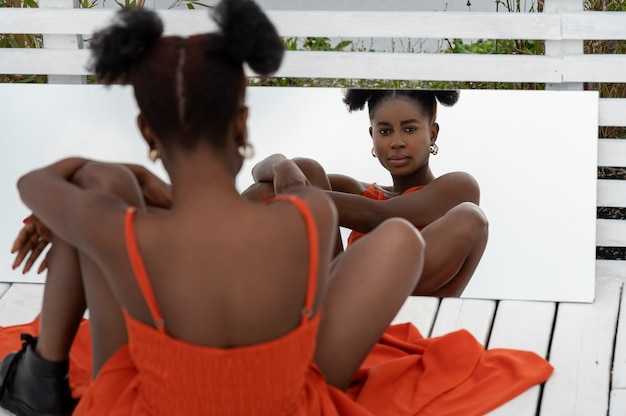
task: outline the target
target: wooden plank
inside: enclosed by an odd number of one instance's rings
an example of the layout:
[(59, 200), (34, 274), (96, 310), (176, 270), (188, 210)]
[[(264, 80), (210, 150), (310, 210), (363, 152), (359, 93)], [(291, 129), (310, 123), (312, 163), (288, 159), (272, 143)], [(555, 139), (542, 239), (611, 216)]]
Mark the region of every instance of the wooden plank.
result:
[(549, 358), (556, 370), (545, 384), (541, 404), (541, 414), (546, 416), (557, 415), (602, 415), (607, 414), (613, 346), (622, 282), (612, 279), (596, 279), (596, 300), (593, 304), (560, 303), (558, 308), (556, 321)]
[(15, 283), (10, 285), (9, 289), (0, 299), (0, 326), (6, 326), (24, 323), (31, 321), (40, 313), (44, 286), (41, 284)]
[[(561, 39), (560, 16), (535, 13), (455, 12), (361, 11), (333, 11), (313, 10), (301, 11), (279, 10), (268, 10), (267, 14), (274, 23), (282, 36), (292, 36), (390, 38), (453, 38), (530, 39)], [(8, 9), (0, 15), (0, 26), (4, 33), (88, 34), (110, 22), (114, 10), (96, 9), (80, 9), (69, 11), (33, 9)], [(158, 10), (164, 22), (165, 34), (189, 35), (217, 29), (204, 9), (190, 10)]]
[(5, 74), (42, 74), (65, 75), (88, 75), (89, 73), (86, 68), (89, 57), (89, 50), (61, 50), (29, 49), (20, 49), (0, 48), (0, 73)]
[[(626, 140), (622, 139), (598, 139), (598, 166), (611, 167), (626, 167)], [(623, 101), (625, 105), (623, 107), (624, 115), (621, 116), (624, 118), (624, 123), (626, 126), (626, 99), (618, 99), (618, 101)], [(599, 103), (603, 103), (601, 99)]]
[[(493, 81), (512, 82), (518, 81), (531, 82), (561, 82), (561, 58), (541, 56), (485, 55), (461, 54), (421, 54), (350, 52), (313, 52), (295, 51), (287, 54), (283, 65), (276, 76), (297, 77), (380, 79), (423, 80)], [(501, 68), (508, 68), (503, 72)]]
[[(589, 11), (580, 13), (561, 13), (562, 33), (562, 38), (569, 39), (601, 40), (620, 39), (626, 39), (626, 15), (622, 12)], [(578, 4), (583, 4), (579, 1)]]
[[(83, 40), (81, 35), (74, 34), (58, 35), (49, 35), (47, 34), (43, 36), (44, 48), (51, 49), (81, 49)], [(58, 8), (71, 9), (79, 7), (77, 0), (39, 0), (39, 10), (45, 10), (48, 8)], [(54, 75), (49, 74), (46, 81), (51, 84), (86, 84), (86, 76)]]
[(599, 126), (626, 126), (626, 99), (620, 98), (601, 98), (599, 101)]
[(596, 279), (601, 278), (606, 278), (621, 279), (623, 280), (626, 276), (626, 261), (620, 260), (596, 260)]
[[(534, 352), (543, 357), (547, 357), (556, 310), (556, 304), (552, 302), (510, 301), (499, 301), (494, 323), (488, 345), (488, 349), (501, 348), (509, 348), (525, 350)], [(533, 386), (520, 395), (489, 413), (490, 416), (501, 416), (522, 415), (535, 416), (538, 406), (542, 386)]]
[(619, 247), (626, 246), (626, 220), (606, 219), (597, 219), (596, 226), (596, 242), (597, 246)]
[(612, 389), (626, 389), (626, 297), (622, 292), (622, 294), (618, 324), (616, 334), (616, 339), (614, 353), (612, 373)]
[(609, 416), (622, 416), (626, 414), (626, 390), (622, 389), (616, 389), (611, 391), (610, 397), (610, 401)]
[[(561, 59), (556, 57), (517, 55), (425, 54), (404, 54), (356, 52), (324, 52), (290, 51), (286, 53), (283, 65), (275, 76), (280, 77), (372, 79), (431, 80), (525, 82), (561, 82)], [(0, 73), (9, 74), (23, 73), (34, 74), (85, 75), (89, 73), (85, 68), (89, 58), (89, 50), (0, 49)], [(500, 71), (505, 66), (508, 71)]]
[(392, 323), (394, 324), (410, 322), (417, 328), (424, 337), (429, 337), (439, 308), (440, 298), (421, 296), (419, 297), (411, 296), (406, 301)]
[[(471, 12), (346, 11), (309, 10), (305, 11), (277, 10), (268, 10), (267, 14), (277, 27), (282, 36), (366, 37), (439, 38), (542, 39), (546, 40), (626, 39), (626, 17), (623, 12), (526, 13)], [(72, 10), (12, 9), (3, 9), (0, 15), (0, 26), (5, 33), (88, 34), (109, 22), (115, 9), (76, 9)], [(216, 29), (204, 9), (189, 10), (178, 9), (174, 10), (157, 10), (164, 22), (165, 34), (189, 35)]]
[(626, 55), (583, 54), (585, 55), (569, 55), (563, 56), (563, 65), (562, 69), (563, 77), (563, 82), (614, 82), (621, 83), (626, 82), (626, 71), (623, 70), (626, 66)]
[(482, 345), (487, 345), (488, 340), (496, 308), (497, 302), (492, 300), (453, 298), (444, 298), (441, 302), (437, 316), (431, 334), (432, 337), (440, 336), (453, 331), (464, 329), (471, 333)]
[(597, 181), (597, 206), (614, 207), (626, 207), (626, 180), (621, 180), (606, 179)]

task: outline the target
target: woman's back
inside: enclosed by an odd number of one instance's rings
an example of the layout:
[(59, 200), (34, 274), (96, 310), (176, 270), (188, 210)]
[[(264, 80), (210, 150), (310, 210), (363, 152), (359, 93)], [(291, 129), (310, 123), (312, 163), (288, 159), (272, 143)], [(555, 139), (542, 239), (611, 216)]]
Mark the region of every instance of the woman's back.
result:
[[(277, 202), (263, 206), (244, 202), (220, 207), (206, 207), (214, 211), (196, 220), (189, 218), (187, 209), (180, 215), (174, 213), (161, 216), (138, 216), (136, 227), (139, 247), (170, 334), (175, 337), (195, 344), (219, 347), (241, 346), (271, 340), (298, 326), (307, 290), (308, 271), (301, 266), (317, 260), (310, 257), (309, 249), (319, 250), (318, 243), (313, 241), (302, 214), (291, 203)], [(144, 323), (151, 323), (143, 307), (133, 308), (139, 301), (127, 304), (128, 311)], [(310, 223), (317, 233), (317, 227), (311, 217)], [(323, 284), (327, 270), (321, 272)]]
[[(277, 202), (266, 207), (245, 206), (230, 218), (260, 210), (266, 210), (266, 226), (271, 228), (278, 214), (283, 221), (283, 232), (295, 234), (290, 245), (266, 244), (264, 248), (248, 262), (232, 257), (236, 245), (241, 245), (244, 254), (248, 243), (256, 247), (264, 237), (253, 236), (242, 242), (239, 230), (247, 226), (245, 218), (238, 222), (228, 218), (215, 227), (232, 227), (234, 236), (221, 239), (208, 235), (205, 240), (196, 238), (203, 228), (199, 226), (185, 242), (173, 247), (175, 240), (184, 230), (170, 231), (165, 218), (158, 218), (152, 225), (146, 217), (139, 226), (134, 209), (129, 209), (125, 223), (126, 246), (139, 286), (151, 313), (150, 323), (138, 321), (129, 311), (125, 313), (129, 339), (127, 351), (122, 351), (134, 364), (135, 372), (123, 375), (133, 381), (122, 382), (116, 377), (99, 376), (104, 382), (96, 382), (80, 406), (80, 412), (107, 414), (110, 409), (102, 408), (102, 403), (111, 403), (112, 408), (134, 413), (140, 410), (153, 414), (190, 414), (207, 411), (222, 415), (258, 413), (262, 408), (265, 415), (306, 413), (311, 389), (323, 392), (327, 389), (325, 381), (312, 360), (320, 316), (313, 313), (318, 277), (319, 249), (317, 227), (310, 211), (303, 200), (295, 197), (285, 197), (290, 203)], [(193, 263), (184, 254), (188, 244), (199, 244), (206, 241), (206, 248), (217, 248)], [(275, 265), (283, 256), (293, 256), (295, 261), (293, 268)], [(175, 239), (161, 243), (152, 238), (169, 234)], [(157, 222), (166, 224), (157, 231), (153, 227)], [(100, 374), (107, 374), (111, 369), (105, 366)], [(311, 266), (307, 270), (301, 267), (302, 262)], [(141, 246), (149, 235), (147, 247)], [(156, 270), (156, 279), (150, 274)], [(188, 261), (193, 267), (185, 266)]]

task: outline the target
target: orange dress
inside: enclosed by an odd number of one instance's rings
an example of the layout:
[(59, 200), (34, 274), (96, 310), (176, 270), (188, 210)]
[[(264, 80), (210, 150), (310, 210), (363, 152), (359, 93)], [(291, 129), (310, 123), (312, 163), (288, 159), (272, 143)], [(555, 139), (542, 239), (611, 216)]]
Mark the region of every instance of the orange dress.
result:
[[(248, 415), (435, 416), (476, 416), (484, 414), (536, 384), (544, 382), (554, 370), (546, 360), (531, 352), (507, 349), (486, 350), (466, 331), (460, 330), (435, 338), (424, 338), (411, 323), (390, 326), (364, 361), (346, 392), (328, 385), (312, 359), (320, 318), (303, 313), (300, 326), (277, 339), (256, 345), (227, 349), (195, 345), (175, 339), (168, 335), (136, 244), (133, 228), (134, 209), (127, 214), (126, 231), (128, 249), (139, 285), (150, 307), (156, 328), (142, 323), (126, 314), (129, 342), (109, 359), (93, 382), (89, 383), (90, 351), (88, 320), (82, 323), (70, 354), (70, 382), (75, 396), (82, 396), (74, 415)], [(303, 215), (309, 231), (310, 256), (308, 290), (303, 312), (310, 310), (315, 296), (316, 276), (317, 237), (310, 213), (301, 199), (289, 198)], [(19, 332), (37, 333), (37, 319), (33, 322), (0, 329), (0, 355), (19, 349)]]
[[(372, 199), (377, 200), (386, 200), (388, 199), (383, 192), (375, 188), (376, 183), (372, 183), (363, 193), (362, 196)], [(349, 246), (366, 234), (356, 231), (352, 230), (349, 235), (347, 242), (347, 246)], [(425, 186), (416, 186), (408, 189), (401, 194), (404, 195), (417, 191), (423, 188)], [(423, 227), (419, 228), (420, 232)]]

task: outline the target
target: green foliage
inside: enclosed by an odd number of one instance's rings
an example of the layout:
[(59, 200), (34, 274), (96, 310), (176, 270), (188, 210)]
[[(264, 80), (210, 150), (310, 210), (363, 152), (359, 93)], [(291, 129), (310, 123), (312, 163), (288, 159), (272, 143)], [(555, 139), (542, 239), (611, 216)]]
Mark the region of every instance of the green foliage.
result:
[[(43, 46), (43, 37), (39, 34), (0, 34), (0, 48), (39, 48)], [(5, 83), (43, 83), (47, 81), (46, 75), (0, 74), (0, 82)], [(0, 0), (0, 8), (38, 8), (38, 3), (34, 0)]]
[(345, 51), (346, 48), (352, 45), (352, 41), (346, 40), (339, 41), (336, 45), (332, 46), (330, 39), (327, 37), (307, 37), (303, 39), (295, 37), (289, 37), (284, 40), (285, 46), (287, 50), (323, 51)]
[[(586, 40), (584, 43), (584, 54), (626, 54), (626, 41), (622, 40)], [(601, 98), (626, 98), (626, 84), (620, 83), (588, 83), (584, 85), (586, 90), (598, 90)], [(622, 0), (584, 0), (584, 9), (591, 11), (609, 11), (626, 12), (626, 3)], [(608, 138), (626, 138), (626, 128), (622, 127), (603, 126), (599, 128), (599, 137)]]

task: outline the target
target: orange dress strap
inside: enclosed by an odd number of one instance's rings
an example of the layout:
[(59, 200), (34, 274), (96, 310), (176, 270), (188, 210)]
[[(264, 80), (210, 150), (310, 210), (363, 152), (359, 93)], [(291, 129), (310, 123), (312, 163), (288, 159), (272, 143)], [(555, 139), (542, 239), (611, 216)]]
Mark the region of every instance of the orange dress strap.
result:
[(304, 307), (302, 311), (302, 321), (309, 319), (313, 316), (313, 308), (316, 295), (317, 284), (319, 264), (319, 240), (315, 221), (308, 207), (304, 201), (294, 195), (280, 195), (263, 202), (266, 203), (276, 200), (283, 200), (291, 202), (298, 210), (304, 218), (309, 239), (309, 257), (308, 280), (307, 289)]
[(134, 227), (134, 220), (136, 211), (136, 207), (130, 206), (127, 210), (125, 218), (125, 239), (130, 261), (138, 284), (146, 302), (156, 326), (159, 332), (164, 332), (164, 320), (146, 270), (145, 265), (141, 256), (137, 242)]

